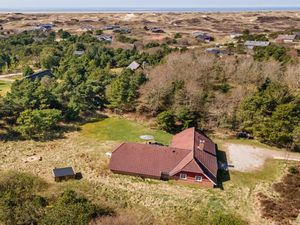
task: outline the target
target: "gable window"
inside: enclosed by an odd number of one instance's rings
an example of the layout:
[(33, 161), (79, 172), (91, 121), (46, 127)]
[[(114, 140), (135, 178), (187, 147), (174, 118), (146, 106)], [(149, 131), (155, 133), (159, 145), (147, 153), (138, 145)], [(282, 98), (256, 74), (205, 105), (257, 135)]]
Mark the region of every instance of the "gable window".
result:
[(202, 182), (202, 176), (196, 175), (195, 177), (195, 181), (198, 182)]
[(182, 180), (186, 180), (187, 178), (187, 174), (183, 173), (180, 173), (180, 179)]

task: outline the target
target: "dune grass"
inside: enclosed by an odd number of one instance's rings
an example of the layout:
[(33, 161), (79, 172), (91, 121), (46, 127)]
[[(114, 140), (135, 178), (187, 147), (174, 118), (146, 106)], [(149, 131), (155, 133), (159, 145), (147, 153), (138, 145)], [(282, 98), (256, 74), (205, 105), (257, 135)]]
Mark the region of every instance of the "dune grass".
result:
[(82, 126), (81, 134), (85, 137), (101, 141), (105, 141), (108, 140), (112, 141), (143, 142), (139, 137), (142, 135), (153, 135), (156, 141), (163, 144), (167, 145), (170, 143), (172, 135), (163, 131), (148, 128), (141, 124), (121, 118), (115, 117), (107, 118), (97, 122), (88, 123)]

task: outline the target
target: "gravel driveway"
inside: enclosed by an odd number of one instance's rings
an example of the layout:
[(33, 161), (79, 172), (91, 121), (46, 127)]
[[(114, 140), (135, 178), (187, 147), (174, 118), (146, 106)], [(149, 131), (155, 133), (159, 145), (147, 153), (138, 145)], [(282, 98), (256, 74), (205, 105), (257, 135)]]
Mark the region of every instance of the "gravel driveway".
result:
[(237, 144), (227, 144), (226, 149), (227, 147), (227, 153), (228, 163), (231, 169), (243, 172), (250, 172), (256, 170), (260, 168), (264, 165), (265, 160), (271, 158), (276, 159), (280, 159), (300, 161), (300, 153), (293, 153), (282, 151), (276, 151), (264, 148), (259, 148), (247, 145)]

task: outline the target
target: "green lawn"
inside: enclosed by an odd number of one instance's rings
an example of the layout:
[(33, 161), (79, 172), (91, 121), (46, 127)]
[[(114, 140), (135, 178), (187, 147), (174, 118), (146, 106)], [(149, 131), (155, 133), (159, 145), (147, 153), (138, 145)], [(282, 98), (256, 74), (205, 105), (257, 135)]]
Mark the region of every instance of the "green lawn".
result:
[(4, 96), (10, 89), (12, 82), (8, 81), (0, 81), (0, 96)]
[(102, 120), (98, 122), (87, 123), (81, 127), (81, 133), (83, 137), (95, 139), (101, 141), (118, 141), (139, 142), (143, 142), (138, 136), (145, 135), (152, 135), (155, 137), (155, 141), (167, 145), (171, 142), (172, 135), (163, 131), (148, 128), (141, 124), (128, 120), (122, 118), (113, 117), (107, 118)]

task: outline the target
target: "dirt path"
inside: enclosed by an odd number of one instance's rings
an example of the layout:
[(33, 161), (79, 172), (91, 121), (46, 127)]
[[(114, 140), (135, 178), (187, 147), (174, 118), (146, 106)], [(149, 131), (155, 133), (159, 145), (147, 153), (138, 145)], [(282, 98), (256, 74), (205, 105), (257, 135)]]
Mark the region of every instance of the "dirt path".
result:
[(9, 74), (1, 75), (0, 73), (0, 81), (5, 81), (12, 82), (15, 80), (11, 78), (17, 77), (23, 74), (21, 73), (11, 73), (13, 74)]
[(228, 163), (233, 170), (244, 172), (248, 172), (256, 170), (263, 166), (266, 159), (280, 159), (287, 160), (300, 161), (300, 153), (294, 153), (283, 151), (277, 151), (264, 148), (260, 148), (247, 145), (237, 144), (227, 144), (226, 149), (227, 147), (227, 155)]

